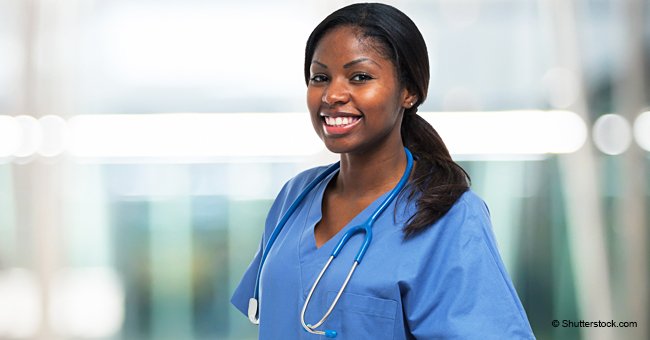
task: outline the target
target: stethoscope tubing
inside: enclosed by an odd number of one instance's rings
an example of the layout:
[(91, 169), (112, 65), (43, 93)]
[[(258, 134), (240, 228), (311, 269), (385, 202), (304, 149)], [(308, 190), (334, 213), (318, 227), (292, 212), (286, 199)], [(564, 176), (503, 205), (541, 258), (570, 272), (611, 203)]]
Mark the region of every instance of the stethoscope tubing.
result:
[[(372, 239), (372, 227), (377, 219), (392, 202), (405, 186), (410, 175), (413, 165), (413, 157), (410, 151), (406, 147), (404, 148), (407, 158), (407, 163), (405, 171), (397, 185), (392, 189), (380, 205), (364, 223), (353, 227), (345, 233), (334, 248), (327, 262), (316, 279), (306, 299), (301, 312), (301, 323), (304, 329), (313, 334), (325, 335), (331, 338), (336, 336), (338, 332), (331, 330), (322, 331), (314, 329), (321, 326), (327, 319), (335, 307), (358, 265), (359, 265), (368, 249)], [(318, 284), (328, 268), (341, 251), (349, 239), (358, 232), (365, 232), (364, 241), (356, 255), (352, 266), (334, 300), (322, 318), (315, 325), (310, 325), (305, 322), (305, 314), (312, 296)], [(263, 251), (256, 277), (254, 296), (249, 300), (248, 317), (252, 323), (259, 324), (259, 293), (261, 270), (273, 244), (291, 216), (309, 192), (329, 175), (340, 168), (340, 161), (329, 167), (310, 182), (303, 190), (287, 210), (273, 231)]]
[(340, 162), (338, 162), (329, 166), (329, 167), (310, 182), (287, 210), (276, 227), (275, 228), (270, 236), (268, 241), (263, 251), (259, 267), (257, 273), (254, 294), (256, 300), (259, 296), (259, 284), (262, 268), (272, 246), (285, 225), (308, 193), (328, 176), (332, 173), (340, 168)]
[[(313, 334), (324, 335), (329, 338), (336, 338), (337, 332), (333, 330), (317, 330), (317, 328), (324, 324), (327, 319), (334, 309), (348, 284), (353, 274), (357, 267), (361, 262), (372, 240), (372, 228), (375, 222), (378, 218), (393, 201), (405, 186), (410, 175), (413, 165), (413, 159), (412, 155), (408, 149), (404, 148), (407, 158), (407, 163), (405, 171), (397, 185), (393, 188), (379, 206), (365, 222), (348, 230), (339, 241), (333, 250), (330, 257), (316, 279), (307, 296), (301, 312), (301, 324), (306, 331)], [(361, 231), (365, 233), (364, 240), (357, 254), (350, 270), (336, 296), (323, 316), (318, 322), (312, 325), (306, 323), (305, 318), (305, 314), (312, 296), (321, 279), (330, 265), (350, 238)]]

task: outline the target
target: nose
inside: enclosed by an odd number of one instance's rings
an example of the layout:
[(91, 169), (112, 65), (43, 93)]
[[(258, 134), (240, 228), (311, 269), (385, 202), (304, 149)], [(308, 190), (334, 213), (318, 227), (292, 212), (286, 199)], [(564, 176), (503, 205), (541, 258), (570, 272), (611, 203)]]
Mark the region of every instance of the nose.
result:
[(332, 106), (339, 104), (343, 104), (349, 101), (350, 96), (349, 89), (346, 84), (342, 81), (338, 80), (331, 80), (325, 89), (322, 96), (322, 102)]

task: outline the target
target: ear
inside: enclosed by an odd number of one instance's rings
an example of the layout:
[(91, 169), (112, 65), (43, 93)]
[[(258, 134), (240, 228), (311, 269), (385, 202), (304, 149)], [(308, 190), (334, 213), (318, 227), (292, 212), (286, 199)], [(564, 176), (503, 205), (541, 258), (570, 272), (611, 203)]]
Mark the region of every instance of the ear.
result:
[(402, 107), (406, 109), (410, 109), (414, 107), (418, 101), (418, 97), (416, 93), (410, 91), (406, 88), (404, 88), (402, 92)]

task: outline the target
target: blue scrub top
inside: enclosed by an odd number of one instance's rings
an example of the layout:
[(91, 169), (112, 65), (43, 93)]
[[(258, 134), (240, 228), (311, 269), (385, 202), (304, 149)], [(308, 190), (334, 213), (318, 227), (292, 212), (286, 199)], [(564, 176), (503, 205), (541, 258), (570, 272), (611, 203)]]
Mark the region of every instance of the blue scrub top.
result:
[[(395, 200), (374, 224), (372, 242), (363, 260), (358, 267), (334, 310), (320, 330), (331, 329), (338, 333), (337, 339), (534, 339), (527, 317), (498, 252), (486, 205), (477, 195), (470, 191), (462, 195), (445, 216), (424, 231), (409, 239), (403, 237), (404, 222), (415, 212), (415, 204), (402, 199)], [(380, 197), (352, 220), (347, 226), (320, 248), (315, 247), (314, 226), (320, 220), (323, 194), (332, 174), (315, 187), (307, 196), (285, 226), (270, 251), (261, 274), (259, 339), (316, 339), (325, 337), (307, 333), (300, 324), (300, 313), (307, 295), (334, 247), (348, 229), (364, 222), (377, 208), (387, 193)], [(312, 324), (321, 319), (345, 279), (363, 239), (363, 232), (352, 237), (331, 265), (315, 291), (306, 314), (305, 321)], [(284, 213), (309, 182), (326, 168), (322, 167), (305, 171), (286, 183), (273, 204), (267, 218), (262, 244), (266, 244), (270, 235)], [(231, 299), (234, 306), (247, 316), (248, 300), (253, 296), (261, 249), (255, 256)]]

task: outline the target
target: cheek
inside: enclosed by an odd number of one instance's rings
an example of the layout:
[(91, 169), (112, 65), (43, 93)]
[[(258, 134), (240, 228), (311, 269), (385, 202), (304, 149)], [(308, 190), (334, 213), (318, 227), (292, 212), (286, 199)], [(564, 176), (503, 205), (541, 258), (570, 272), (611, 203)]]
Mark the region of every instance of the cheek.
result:
[(320, 120), (318, 116), (321, 102), (322, 91), (316, 88), (308, 87), (307, 92), (307, 106), (310, 114), (311, 120), (315, 127), (320, 124)]
[(367, 109), (372, 109), (381, 108), (387, 104), (387, 100), (389, 94), (379, 88), (372, 88), (374, 89), (369, 89), (359, 93), (357, 97), (359, 101), (364, 104)]
[(380, 116), (390, 116), (395, 115), (400, 109), (399, 100), (392, 89), (377, 87), (358, 94), (358, 101), (362, 103), (365, 111), (369, 114)]
[(307, 92), (307, 106), (311, 113), (314, 113), (314, 110), (318, 110), (320, 106), (321, 99), (322, 95), (322, 91), (316, 88), (312, 87), (308, 87)]

